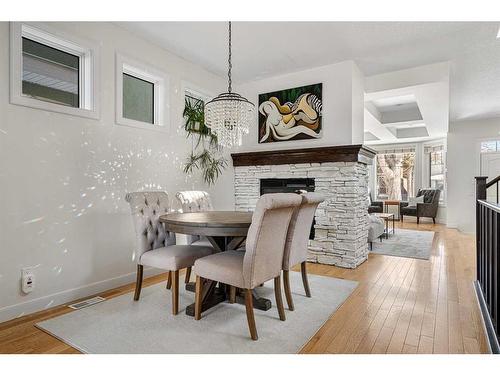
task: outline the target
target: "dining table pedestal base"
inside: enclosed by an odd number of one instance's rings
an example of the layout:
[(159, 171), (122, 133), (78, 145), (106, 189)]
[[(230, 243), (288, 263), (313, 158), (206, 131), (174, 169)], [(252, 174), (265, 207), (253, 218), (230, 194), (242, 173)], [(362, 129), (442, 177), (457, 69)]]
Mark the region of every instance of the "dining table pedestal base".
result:
[[(229, 289), (224, 285), (215, 286), (218, 283), (207, 280), (208, 285), (204, 285), (204, 289), (206, 289), (206, 298), (204, 298), (202, 305), (202, 312), (207, 310), (222, 302), (229, 301)], [(252, 290), (253, 298), (253, 307), (258, 310), (265, 311), (269, 310), (272, 306), (271, 300), (259, 297), (256, 290)], [(244, 293), (239, 289), (237, 289), (236, 296), (236, 303), (245, 305), (245, 300)], [(186, 315), (194, 317), (195, 307), (194, 303), (186, 307)], [(190, 282), (185, 285), (185, 289), (190, 292), (195, 292), (195, 282)]]

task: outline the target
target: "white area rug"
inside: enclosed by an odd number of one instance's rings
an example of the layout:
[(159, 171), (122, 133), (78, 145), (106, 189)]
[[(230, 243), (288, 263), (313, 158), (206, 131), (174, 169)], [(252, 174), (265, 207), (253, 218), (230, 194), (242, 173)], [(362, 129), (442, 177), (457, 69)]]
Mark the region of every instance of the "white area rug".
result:
[(140, 300), (134, 303), (131, 293), (117, 297), (89, 307), (38, 323), (38, 327), (68, 344), (85, 353), (297, 353), (356, 288), (358, 282), (321, 276), (309, 275), (312, 298), (305, 297), (300, 272), (290, 272), (291, 285), (295, 306), (294, 312), (287, 310), (284, 296), (286, 321), (280, 321), (275, 306), (273, 286), (272, 280), (259, 289), (259, 296), (271, 299), (273, 307), (267, 311), (255, 310), (255, 319), (259, 337), (259, 341), (252, 341), (249, 336), (244, 305), (223, 303), (202, 314), (202, 320), (197, 321), (185, 314), (185, 307), (194, 302), (194, 294), (181, 288), (179, 303), (181, 310), (177, 316), (171, 316), (171, 296), (164, 283), (143, 288)]
[(388, 240), (384, 237), (382, 241), (377, 240), (373, 242), (372, 253), (394, 256), (429, 260), (435, 231), (416, 231), (396, 228), (395, 234), (390, 234)]

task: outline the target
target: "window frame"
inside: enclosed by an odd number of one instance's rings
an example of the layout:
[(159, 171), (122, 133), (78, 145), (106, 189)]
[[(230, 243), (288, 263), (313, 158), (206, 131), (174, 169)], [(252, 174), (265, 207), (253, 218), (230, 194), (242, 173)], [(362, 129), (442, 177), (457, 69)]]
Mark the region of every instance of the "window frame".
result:
[[(447, 196), (447, 189), (446, 166), (446, 151), (443, 146), (443, 149), (439, 151), (442, 155), (443, 175), (443, 189), (440, 196), (439, 205), (446, 208)], [(428, 171), (427, 176), (428, 184), (429, 188), (432, 188), (432, 158), (431, 154), (437, 151), (432, 151), (427, 154), (427, 163)]]
[[(59, 113), (94, 119), (100, 119), (99, 102), (99, 68), (98, 64), (100, 52), (98, 44), (82, 39), (40, 23), (10, 22), (10, 104), (17, 105)], [(23, 37), (53, 48), (75, 55), (79, 57), (79, 107), (71, 107), (42, 100), (23, 94), (22, 89), (23, 70), (22, 41)]]
[(428, 142), (422, 144), (423, 159), (423, 165), (424, 167), (422, 171), (423, 177), (423, 188), (431, 188), (431, 152), (427, 152), (426, 148), (438, 147), (441, 146), (442, 148), (442, 159), (444, 167), (444, 173), (443, 171), (444, 179), (444, 187), (441, 193), (439, 203), (439, 207), (446, 208), (447, 206), (447, 182), (448, 178), (447, 173), (447, 147), (446, 140), (438, 140), (440, 141)]
[[(169, 78), (167, 74), (156, 68), (129, 57), (121, 53), (116, 53), (116, 112), (115, 121), (117, 125), (133, 127), (149, 130), (164, 132), (169, 132), (169, 113), (167, 109), (169, 106)], [(153, 123), (144, 122), (127, 118), (123, 116), (123, 73), (153, 84)]]
[[(415, 145), (412, 145), (407, 147), (399, 145), (393, 148), (383, 149), (377, 149), (377, 155), (375, 156), (373, 166), (374, 164), (374, 192), (375, 200), (386, 200), (391, 198), (380, 198), (379, 193), (379, 181), (378, 168), (379, 164), (378, 159), (378, 155), (393, 154), (403, 154), (412, 153), (414, 154), (413, 171), (413, 191), (408, 193), (408, 198), (416, 196), (417, 186), (417, 172), (418, 154)], [(401, 196), (399, 200), (403, 201)]]

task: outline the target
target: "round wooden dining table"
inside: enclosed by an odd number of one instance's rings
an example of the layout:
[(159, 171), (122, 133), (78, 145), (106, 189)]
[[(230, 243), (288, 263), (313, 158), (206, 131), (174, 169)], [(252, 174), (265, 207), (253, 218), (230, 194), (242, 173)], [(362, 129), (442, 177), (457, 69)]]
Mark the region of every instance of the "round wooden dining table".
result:
[[(208, 239), (217, 252), (238, 249), (244, 242), (246, 238), (248, 230), (252, 220), (252, 213), (240, 211), (206, 211), (204, 212), (180, 213), (171, 213), (160, 216), (159, 220), (165, 225), (165, 229), (171, 232), (182, 234), (203, 236)], [(226, 285), (209, 280), (205, 280), (203, 286), (202, 311), (205, 311), (214, 306), (228, 299), (229, 295), (229, 291)], [(261, 298), (254, 292), (254, 308), (262, 310), (267, 310), (271, 308), (271, 302), (269, 299)], [(194, 303), (186, 308), (186, 315), (194, 316)], [(194, 283), (186, 283), (186, 290), (194, 292), (195, 288)], [(238, 293), (236, 297), (236, 302), (244, 304), (244, 297)]]

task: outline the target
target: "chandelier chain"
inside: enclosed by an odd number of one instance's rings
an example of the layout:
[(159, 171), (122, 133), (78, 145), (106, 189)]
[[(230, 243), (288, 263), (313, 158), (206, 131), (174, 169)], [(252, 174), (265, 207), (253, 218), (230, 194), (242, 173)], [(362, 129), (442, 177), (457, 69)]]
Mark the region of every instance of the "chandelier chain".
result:
[(229, 50), (228, 57), (228, 92), (231, 93), (232, 91), (232, 80), (231, 76), (232, 64), (231, 57), (232, 59), (231, 37), (231, 21), (229, 21), (229, 29), (228, 48), (228, 52)]
[(217, 144), (222, 147), (228, 147), (241, 146), (244, 134), (248, 134), (254, 111), (254, 104), (244, 97), (236, 93), (232, 93), (232, 32), (231, 23), (229, 20), (228, 27), (228, 92), (222, 93), (205, 104), (205, 118), (204, 116), (206, 126), (217, 136)]

